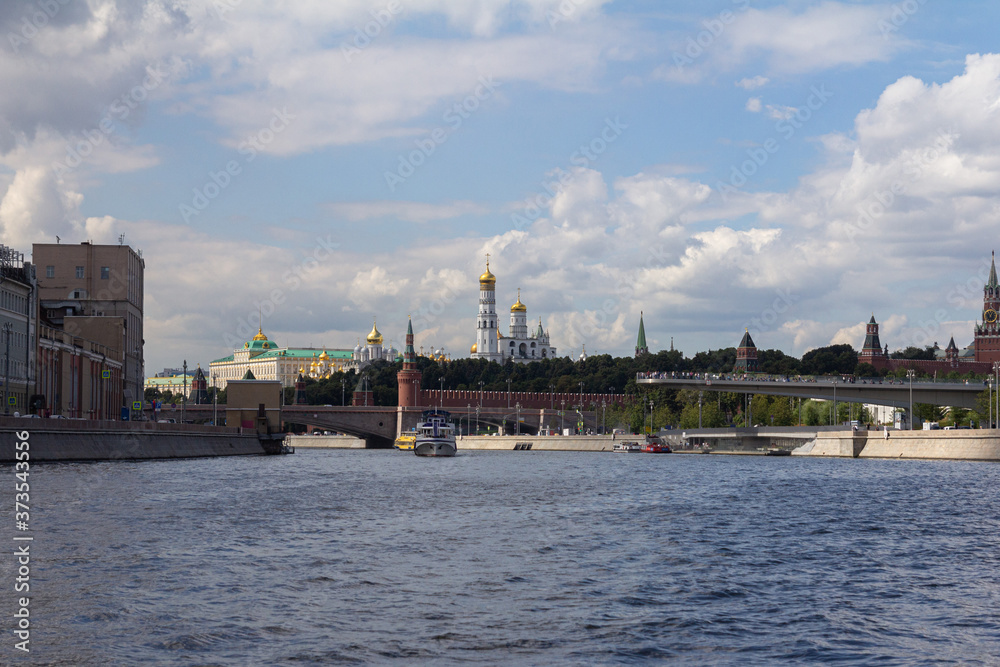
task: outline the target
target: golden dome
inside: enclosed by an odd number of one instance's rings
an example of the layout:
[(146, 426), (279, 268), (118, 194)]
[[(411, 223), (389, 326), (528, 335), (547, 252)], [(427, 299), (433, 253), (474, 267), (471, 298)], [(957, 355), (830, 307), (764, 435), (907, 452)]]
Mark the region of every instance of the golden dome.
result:
[(470, 353), (472, 354), (476, 354), (478, 349), (478, 347), (477, 343), (475, 343), (471, 346)]
[(511, 307), (511, 312), (526, 312), (527, 308), (520, 300), (520, 291), (518, 288), (518, 295), (516, 303)]
[(381, 345), (383, 342), (383, 336), (377, 329), (376, 323), (373, 319), (373, 329), (368, 335), (366, 339), (367, 343), (371, 345)]
[(319, 359), (324, 361), (329, 359), (329, 356), (324, 348), (322, 352), (319, 356)]
[(487, 255), (487, 263), (486, 270), (479, 278), (480, 285), (481, 289), (487, 289), (491, 290), (495, 289), (496, 277), (489, 271), (489, 260)]
[(258, 333), (254, 336), (252, 340), (257, 341), (266, 341), (269, 339), (262, 332), (262, 330), (260, 326), (258, 329)]

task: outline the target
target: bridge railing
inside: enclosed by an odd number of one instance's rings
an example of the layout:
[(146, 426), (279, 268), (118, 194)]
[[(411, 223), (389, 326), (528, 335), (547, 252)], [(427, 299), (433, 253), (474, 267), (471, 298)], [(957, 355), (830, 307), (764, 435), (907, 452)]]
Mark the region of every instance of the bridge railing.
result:
[[(910, 385), (908, 378), (838, 376), (793, 375), (714, 373), (665, 372), (639, 372), (636, 381), (661, 379), (678, 380), (688, 380), (700, 382), (720, 381), (757, 383), (766, 382), (820, 383), (825, 384), (850, 385), (872, 384), (885, 385)], [(930, 380), (923, 378), (913, 380), (913, 385), (962, 385), (987, 387), (987, 380), (965, 379), (938, 379)]]

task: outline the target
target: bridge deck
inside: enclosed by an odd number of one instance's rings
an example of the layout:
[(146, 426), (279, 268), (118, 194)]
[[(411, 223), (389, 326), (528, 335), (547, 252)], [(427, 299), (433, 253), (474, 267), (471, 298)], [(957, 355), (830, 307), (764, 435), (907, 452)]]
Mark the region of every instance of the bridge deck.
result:
[(913, 382), (891, 383), (887, 380), (877, 381), (859, 380), (851, 382), (838, 381), (834, 378), (817, 378), (804, 381), (777, 379), (750, 379), (744, 380), (705, 378), (640, 377), (636, 380), (639, 385), (652, 386), (665, 386), (671, 388), (786, 396), (883, 405), (894, 407), (909, 407), (912, 393), (912, 403), (919, 403), (967, 408), (975, 408), (978, 394), (986, 389), (985, 384), (944, 382)]

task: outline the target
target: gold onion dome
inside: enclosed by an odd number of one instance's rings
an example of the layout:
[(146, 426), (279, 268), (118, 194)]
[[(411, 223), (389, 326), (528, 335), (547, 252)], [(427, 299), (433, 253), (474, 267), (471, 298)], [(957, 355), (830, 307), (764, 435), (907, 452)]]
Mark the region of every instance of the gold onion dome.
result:
[(383, 338), (382, 334), (378, 330), (375, 321), (373, 321), (373, 329), (368, 335), (366, 339), (367, 343), (373, 345), (381, 345), (383, 342)]
[(471, 346), (470, 353), (472, 354), (476, 354), (478, 350), (478, 345), (479, 344), (475, 343)]
[(260, 326), (258, 329), (258, 333), (254, 336), (252, 340), (255, 341), (266, 341), (269, 339), (262, 332), (262, 330)]
[(489, 262), (487, 258), (486, 270), (479, 278), (480, 286), (484, 289), (495, 289), (496, 277), (489, 271)]
[(321, 360), (328, 360), (329, 356), (324, 348), (322, 352), (319, 356), (320, 361)]
[(511, 306), (511, 312), (526, 312), (527, 308), (520, 300), (520, 291), (518, 288), (518, 295), (516, 303)]

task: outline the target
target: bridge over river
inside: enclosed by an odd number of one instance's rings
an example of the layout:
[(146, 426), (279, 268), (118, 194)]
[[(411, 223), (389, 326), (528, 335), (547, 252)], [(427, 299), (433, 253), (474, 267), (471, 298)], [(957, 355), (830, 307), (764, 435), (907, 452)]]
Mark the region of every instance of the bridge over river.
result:
[(688, 389), (753, 394), (760, 394), (821, 399), (844, 402), (873, 404), (908, 409), (911, 403), (919, 403), (975, 409), (977, 396), (988, 387), (981, 381), (940, 381), (936, 382), (880, 379), (845, 379), (830, 377), (747, 379), (725, 379), (706, 375), (699, 378), (674, 378), (664, 374), (650, 373), (637, 375), (637, 384), (641, 386), (661, 386), (674, 389)]
[[(338, 406), (286, 405), (281, 408), (281, 419), (287, 423), (304, 424), (320, 430), (336, 431), (365, 439), (370, 447), (390, 447), (399, 431), (407, 431), (416, 425), (425, 408), (403, 408), (395, 406)], [(476, 432), (477, 427), (501, 428), (506, 433), (537, 434), (542, 425), (572, 428), (582, 419), (585, 428), (597, 431), (601, 426), (602, 410), (561, 410), (508, 407), (473, 407), (447, 408), (454, 422), (462, 433)], [(159, 411), (156, 418), (183, 419), (198, 422), (211, 421), (215, 413), (212, 404), (193, 405), (189, 403), (183, 411), (179, 406)], [(220, 421), (225, 419), (225, 405), (220, 405), (217, 410)], [(152, 414), (146, 409), (146, 418), (152, 418)]]

